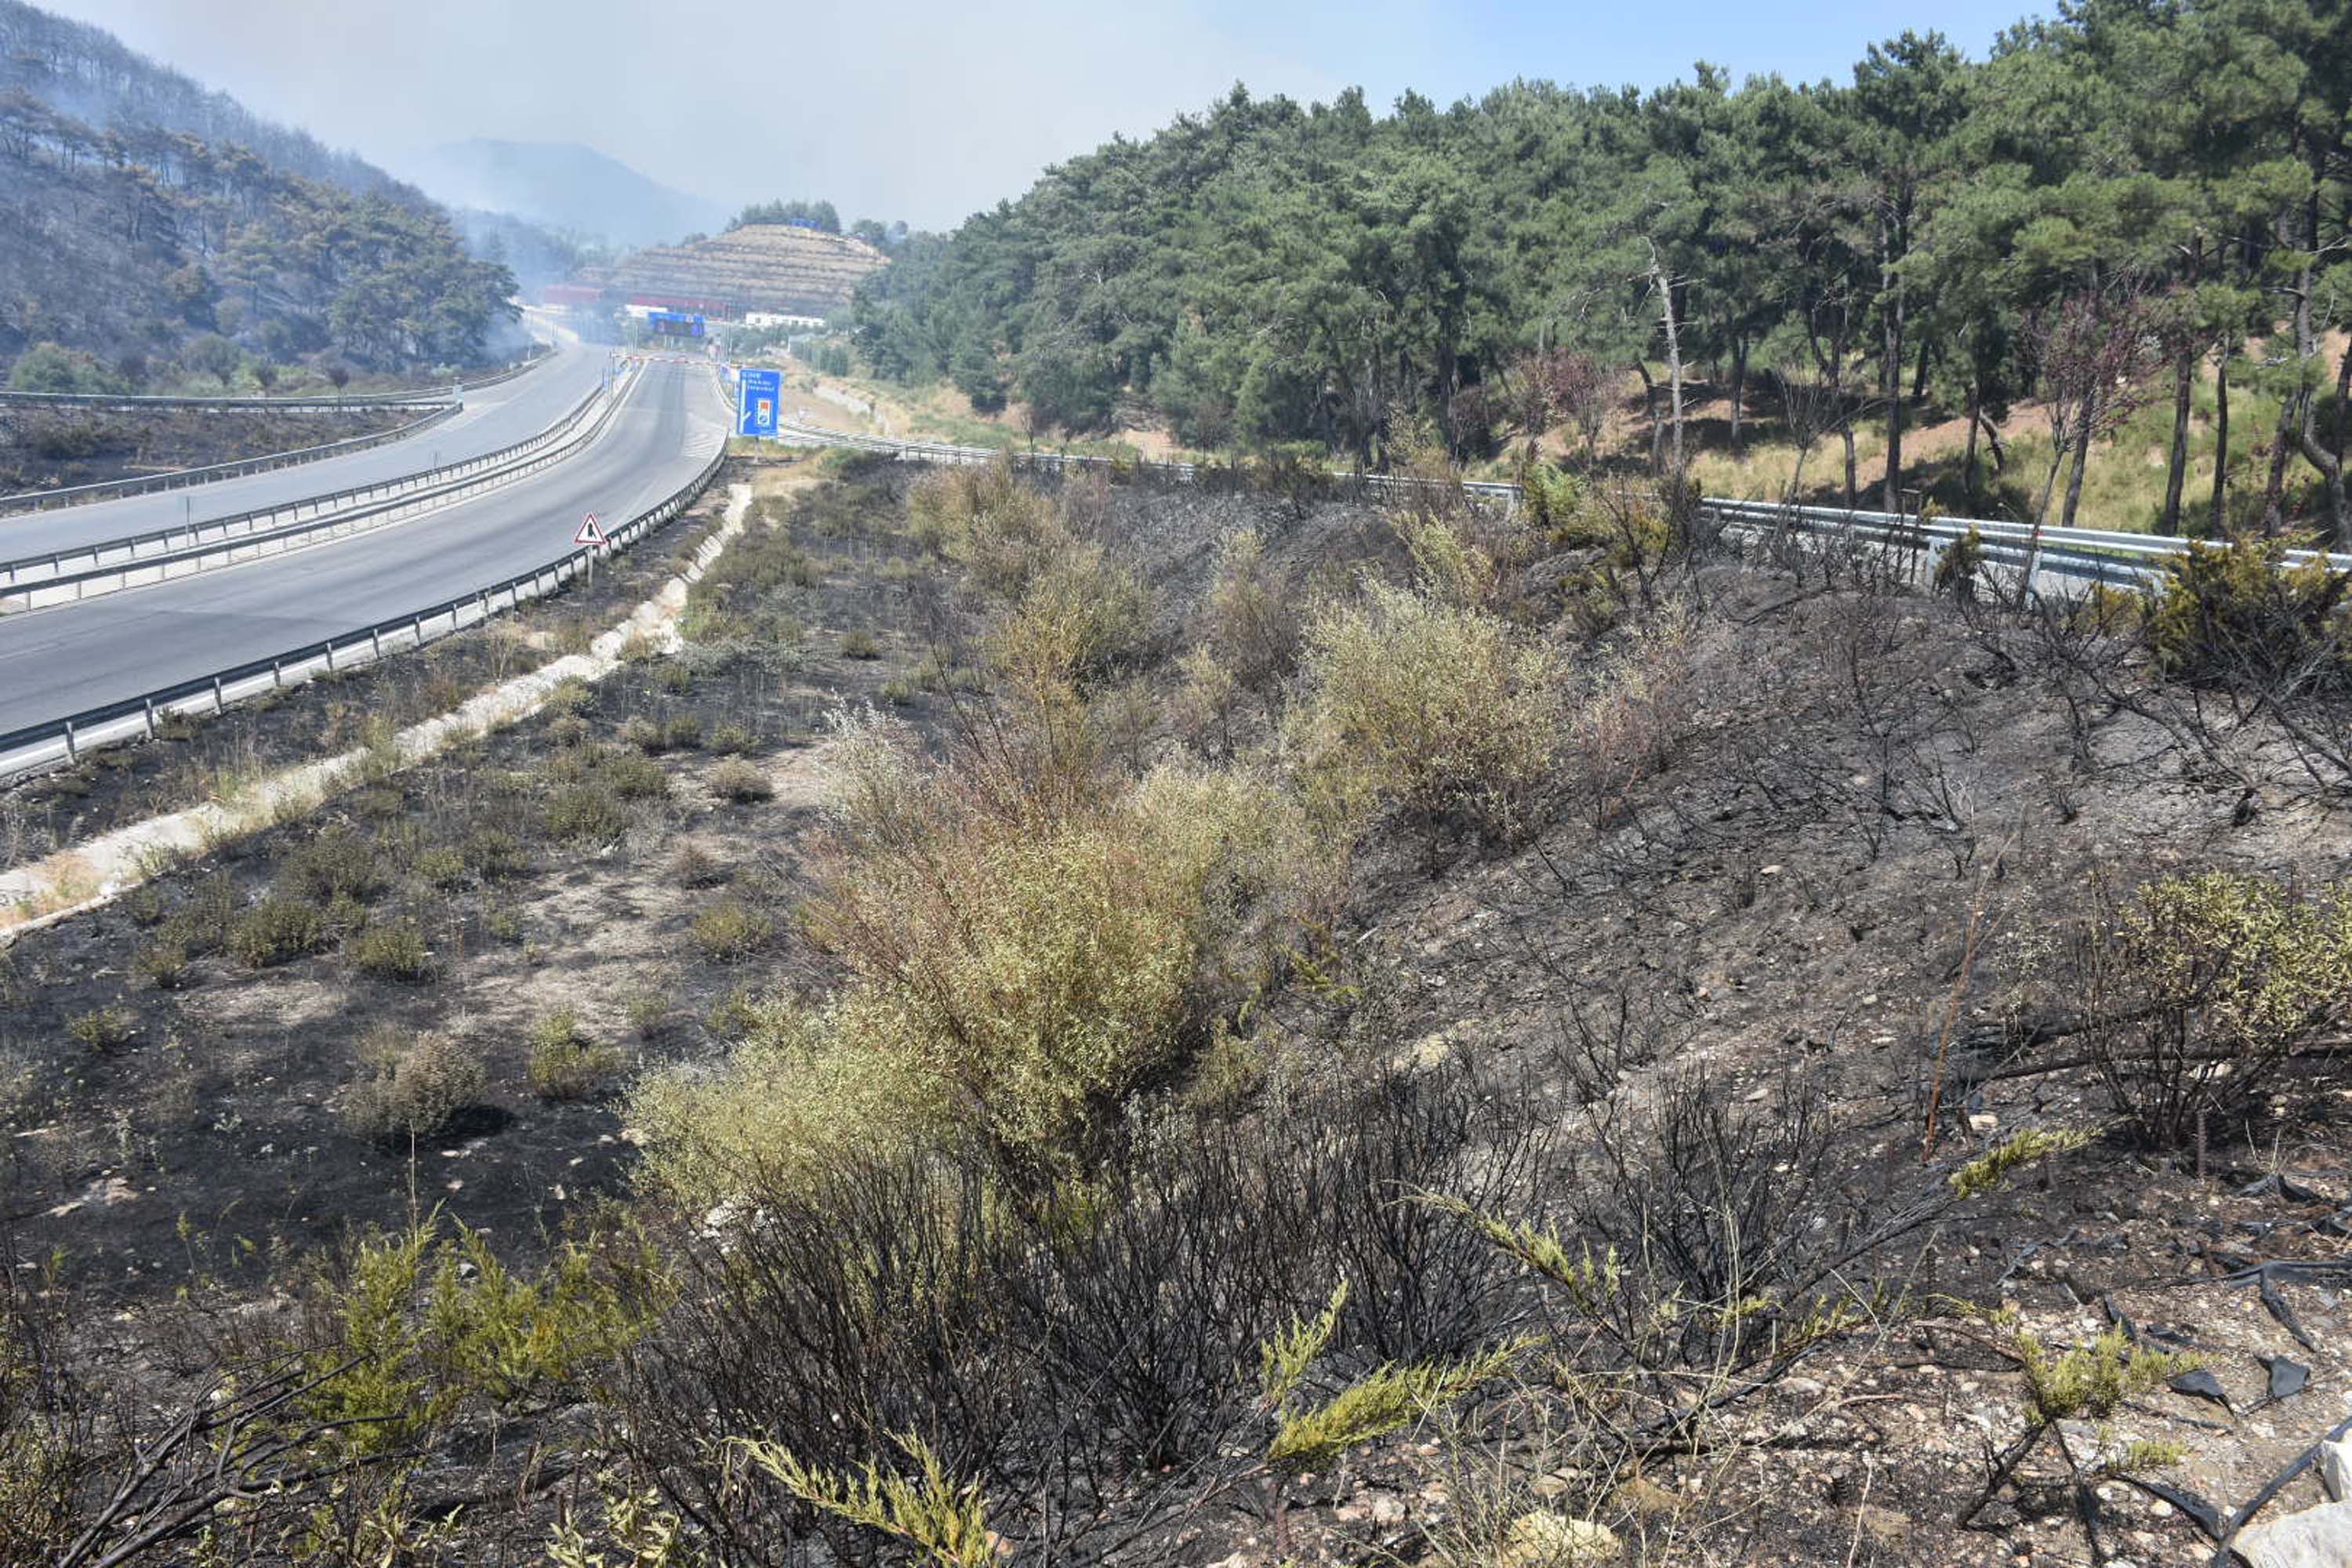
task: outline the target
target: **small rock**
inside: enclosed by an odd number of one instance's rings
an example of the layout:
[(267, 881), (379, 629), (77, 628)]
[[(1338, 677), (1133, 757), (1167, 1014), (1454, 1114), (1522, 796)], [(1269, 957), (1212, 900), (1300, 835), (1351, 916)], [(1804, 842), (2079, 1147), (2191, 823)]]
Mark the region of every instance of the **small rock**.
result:
[(1402, 1523), (1408, 1512), (1402, 1499), (1391, 1494), (1382, 1493), (1375, 1496), (1370, 1503), (1370, 1517), (1376, 1525), (1389, 1527)]
[(1908, 1516), (1897, 1510), (1873, 1504), (1864, 1506), (1857, 1514), (1857, 1521), (1861, 1531), (1881, 1545), (1892, 1549), (1899, 1549), (1906, 1543), (1912, 1528)]
[(2339, 1568), (2352, 1561), (2352, 1502), (2333, 1502), (2253, 1524), (2237, 1535), (2231, 1546), (2253, 1568)]
[(1552, 1511), (1532, 1511), (1515, 1518), (1507, 1529), (1496, 1561), (1499, 1568), (1564, 1568), (1567, 1564), (1597, 1563), (1615, 1558), (1622, 1552), (1618, 1536), (1606, 1527), (1590, 1520), (1575, 1519)]
[(2335, 1440), (2322, 1443), (2319, 1459), (2321, 1479), (2331, 1499), (2337, 1501), (2352, 1501), (2352, 1442)]
[(1645, 1477), (1637, 1475), (1616, 1488), (1612, 1496), (1612, 1505), (1639, 1517), (1650, 1517), (1674, 1513), (1682, 1504), (1675, 1494)]

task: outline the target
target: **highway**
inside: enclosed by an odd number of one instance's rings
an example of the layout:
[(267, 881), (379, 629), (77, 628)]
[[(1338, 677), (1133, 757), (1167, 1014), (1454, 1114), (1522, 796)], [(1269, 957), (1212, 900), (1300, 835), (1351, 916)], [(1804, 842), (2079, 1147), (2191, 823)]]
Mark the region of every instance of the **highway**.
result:
[[(551, 561), (568, 550), (582, 516), (592, 510), (614, 525), (677, 491), (709, 461), (726, 439), (727, 414), (708, 367), (657, 360), (646, 365), (612, 421), (589, 448), (530, 479), (388, 528), (348, 540), (91, 600), (0, 618), (0, 731), (45, 722), (418, 609)], [(557, 377), (572, 402), (597, 380), (604, 352), (561, 355), (570, 368)], [(540, 391), (533, 415), (549, 423), (568, 405), (567, 396)], [(504, 425), (489, 447), (517, 437)], [(585, 360), (585, 384), (568, 379)], [(520, 386), (548, 373), (537, 371), (509, 385)], [(294, 471), (314, 476), (324, 464)]]
[(563, 416), (602, 382), (607, 362), (606, 349), (560, 342), (541, 363), (518, 377), (467, 395), (462, 412), (415, 436), (360, 452), (190, 488), (0, 517), (0, 558), (23, 558), (137, 535), (195, 521), (224, 517), (396, 479), (496, 450), (534, 436)]

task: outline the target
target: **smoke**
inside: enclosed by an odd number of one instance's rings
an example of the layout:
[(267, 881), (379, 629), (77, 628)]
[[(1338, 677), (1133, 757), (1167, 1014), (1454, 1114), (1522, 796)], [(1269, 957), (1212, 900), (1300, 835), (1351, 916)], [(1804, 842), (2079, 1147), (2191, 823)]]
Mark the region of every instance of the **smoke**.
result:
[[(1352, 83), (1380, 110), (1410, 87), (1443, 103), (1520, 77), (1656, 85), (1686, 73), (1700, 46), (1735, 73), (1840, 74), (1889, 25), (1877, 0), (1701, 0), (1669, 28), (1641, 7), (1559, 6), (1522, 0), (1294, 0), (1274, 6), (1234, 0), (1028, 0), (1013, 5), (913, 0), (880, 6), (740, 0), (45, 0), (275, 117), (402, 171), (423, 168), (428, 148), (473, 138), (589, 144), (668, 185), (728, 209), (777, 196), (824, 197), (856, 216), (941, 228), (1028, 187), (1043, 168), (1120, 133), (1142, 135), (1246, 82), (1253, 91), (1325, 100)], [(1947, 27), (1967, 47), (1981, 47), (2027, 0), (1916, 0), (1905, 20)]]

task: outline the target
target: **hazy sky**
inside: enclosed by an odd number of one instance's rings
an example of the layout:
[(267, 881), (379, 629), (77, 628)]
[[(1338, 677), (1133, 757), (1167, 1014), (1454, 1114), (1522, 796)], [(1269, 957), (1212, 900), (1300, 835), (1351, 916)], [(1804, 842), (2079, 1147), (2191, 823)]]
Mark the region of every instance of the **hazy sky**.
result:
[(469, 137), (586, 142), (679, 188), (731, 205), (775, 196), (830, 197), (850, 216), (869, 216), (940, 227), (1025, 188), (1043, 166), (1118, 133), (1141, 134), (1219, 96), (1235, 81), (1307, 101), (1360, 84), (1378, 109), (1412, 87), (1444, 103), (1519, 76), (1581, 84), (1664, 83), (1703, 57), (1741, 76), (1775, 70), (1794, 79), (1844, 75), (1866, 42), (1909, 26), (1937, 28), (1977, 55), (2033, 0), (1700, 0), (1673, 7), (1619, 0), (1552, 6), (1493, 0), (1026, 0), (1015, 5), (908, 0), (874, 5), (666, 0), (38, 0), (93, 23), (253, 108), (395, 168), (415, 149)]

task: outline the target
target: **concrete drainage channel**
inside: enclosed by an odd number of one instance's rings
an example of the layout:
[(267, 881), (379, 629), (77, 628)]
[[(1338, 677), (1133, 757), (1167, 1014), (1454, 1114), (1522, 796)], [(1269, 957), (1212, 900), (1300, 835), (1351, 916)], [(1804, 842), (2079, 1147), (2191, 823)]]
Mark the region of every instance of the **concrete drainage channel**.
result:
[(82, 548), (0, 562), (0, 613), (18, 612), (207, 571), (387, 526), (530, 476), (577, 452), (599, 435), (639, 383), (635, 379), (592, 394), (555, 424), (519, 443), (465, 461), (370, 486), (141, 535), (105, 541)]
[[(270, 825), (289, 812), (308, 808), (354, 780), (369, 760), (366, 752), (355, 750), (313, 763), (288, 767), (262, 780), (234, 805), (212, 802), (138, 823), (28, 865), (0, 872), (0, 950), (29, 931), (104, 905), (179, 859)], [(401, 766), (428, 759), (456, 743), (513, 724), (539, 711), (557, 685), (567, 679), (600, 680), (620, 666), (622, 650), (635, 637), (674, 651), (688, 589), (742, 530), (752, 495), (749, 485), (731, 485), (722, 521), (683, 571), (593, 640), (587, 653), (568, 655), (477, 695), (452, 712), (399, 731), (394, 742)]]

